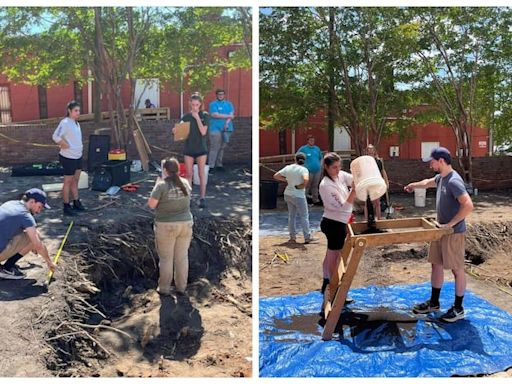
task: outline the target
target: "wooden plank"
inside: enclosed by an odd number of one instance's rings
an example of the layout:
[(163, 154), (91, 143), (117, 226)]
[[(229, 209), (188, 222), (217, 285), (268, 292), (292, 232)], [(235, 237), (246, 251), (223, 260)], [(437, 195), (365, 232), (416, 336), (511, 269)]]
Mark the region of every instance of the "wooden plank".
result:
[(340, 254), (340, 257), (337, 263), (335, 270), (331, 271), (330, 284), (330, 288), (331, 295), (329, 298), (330, 301), (334, 300), (335, 293), (340, 283), (340, 281), (346, 270), (345, 266), (347, 266), (349, 262), (349, 257), (353, 250), (353, 244), (351, 241), (350, 235), (346, 240)]
[(141, 161), (142, 167), (145, 172), (149, 171), (149, 157), (146, 151), (145, 145), (138, 129), (134, 129), (136, 130), (133, 130), (133, 135), (137, 150)]
[(338, 322), (347, 296), (354, 277), (357, 271), (359, 263), (366, 247), (366, 241), (364, 238), (360, 238), (356, 243), (347, 267), (347, 271), (343, 276), (332, 305), (332, 309), (328, 315), (322, 336), (322, 340), (330, 340)]
[(144, 145), (146, 150), (146, 153), (148, 157), (148, 160), (151, 155), (152, 155), (152, 152), (148, 143), (138, 122), (137, 119), (134, 119), (135, 123), (140, 135), (143, 140)]
[[(425, 221), (420, 217), (415, 218), (409, 218), (386, 220), (376, 220), (376, 227), (379, 229), (391, 229), (398, 228), (419, 227), (423, 227)], [(358, 222), (349, 224), (352, 228), (355, 235), (357, 235), (364, 231), (368, 228), (367, 221)]]
[(360, 238), (364, 238), (367, 240), (368, 246), (378, 246), (405, 243), (416, 243), (429, 242), (440, 239), (442, 237), (448, 234), (453, 233), (453, 229), (449, 228), (435, 229), (427, 229), (419, 228), (415, 230), (402, 231), (394, 233), (363, 234), (354, 236), (351, 240), (354, 245)]

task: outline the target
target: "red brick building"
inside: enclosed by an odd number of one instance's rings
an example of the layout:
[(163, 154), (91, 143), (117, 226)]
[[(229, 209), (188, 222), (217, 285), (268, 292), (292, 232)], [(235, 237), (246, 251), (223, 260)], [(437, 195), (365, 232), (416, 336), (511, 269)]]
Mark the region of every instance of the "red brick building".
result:
[[(456, 138), (450, 127), (435, 123), (419, 124), (411, 127), (411, 136), (401, 141), (398, 134), (382, 138), (377, 148), (380, 156), (387, 160), (393, 157), (397, 159), (420, 159), (429, 154), (432, 147), (443, 146), (447, 148), (454, 154), (456, 153)], [(328, 150), (328, 137), (326, 115), (321, 110), (308, 119), (308, 128), (294, 131), (287, 129), (280, 134), (276, 131), (272, 131), (260, 129), (260, 156), (263, 157), (295, 152), (299, 147), (305, 144), (307, 135), (313, 134), (319, 147), (323, 150)], [(472, 145), (473, 157), (486, 157), (489, 152), (489, 134), (487, 129), (475, 127), (473, 133), (473, 140)], [(335, 129), (334, 150), (348, 150), (353, 148), (350, 137), (345, 129)]]
[[(89, 103), (94, 97), (94, 85), (85, 84), (80, 88), (77, 82), (71, 82), (63, 86), (56, 86), (47, 88), (9, 82), (5, 75), (0, 74), (0, 123), (17, 122), (59, 117), (64, 116), (66, 104), (73, 99), (79, 101), (82, 107), (82, 113), (92, 113), (92, 106), (95, 102)], [(226, 98), (234, 104), (236, 117), (252, 117), (252, 70), (239, 70), (225, 71), (213, 81), (212, 91), (205, 95), (206, 105), (215, 98), (215, 89), (222, 88), (226, 91)], [(170, 118), (180, 118), (181, 97), (180, 90), (164, 84), (159, 87), (155, 87), (151, 101), (158, 107), (170, 107)], [(128, 107), (130, 100), (130, 89), (128, 81), (122, 91), (123, 104)], [(221, 49), (221, 55), (228, 57), (233, 50), (239, 47), (226, 47)], [(108, 111), (107, 99), (102, 97), (102, 111)], [(183, 96), (185, 112), (187, 109), (187, 101), (190, 93), (185, 92)], [(145, 95), (142, 99), (142, 105), (144, 102)]]

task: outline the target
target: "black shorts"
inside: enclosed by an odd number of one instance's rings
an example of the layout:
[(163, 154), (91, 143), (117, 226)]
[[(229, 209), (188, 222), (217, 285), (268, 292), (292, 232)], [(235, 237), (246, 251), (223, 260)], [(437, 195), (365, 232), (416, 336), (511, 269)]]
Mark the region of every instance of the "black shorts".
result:
[(191, 153), (189, 153), (185, 152), (184, 155), (185, 156), (191, 157), (195, 159), (202, 156), (207, 156), (208, 152)]
[(59, 154), (59, 160), (64, 170), (64, 175), (66, 176), (70, 176), (74, 175), (77, 170), (81, 170), (82, 168), (82, 157), (78, 159), (70, 159), (63, 156)]
[(321, 231), (326, 235), (328, 244), (328, 250), (340, 250), (343, 248), (346, 236), (347, 230), (347, 225), (344, 223), (323, 217), (320, 224)]

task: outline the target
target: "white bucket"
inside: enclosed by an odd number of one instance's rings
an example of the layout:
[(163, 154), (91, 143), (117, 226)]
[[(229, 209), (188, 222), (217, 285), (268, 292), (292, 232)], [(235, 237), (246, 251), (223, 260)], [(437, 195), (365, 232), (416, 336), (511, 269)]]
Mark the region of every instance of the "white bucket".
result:
[(386, 183), (382, 177), (375, 160), (372, 156), (361, 156), (352, 161), (350, 166), (351, 172), (354, 179), (354, 183), (356, 191), (357, 198), (362, 201), (366, 201), (368, 194), (372, 201), (378, 199), (387, 192), (387, 188)]
[[(200, 183), (198, 171), (198, 166), (199, 165), (195, 164), (193, 166), (193, 184), (198, 185), (200, 185)], [(205, 167), (205, 183), (206, 185), (208, 181), (209, 165), (206, 164)]]
[(80, 176), (78, 184), (78, 189), (88, 189), (89, 187), (88, 175), (86, 172), (82, 171), (80, 175)]
[(426, 205), (426, 189), (420, 189), (415, 189), (414, 191), (415, 207), (425, 207)]

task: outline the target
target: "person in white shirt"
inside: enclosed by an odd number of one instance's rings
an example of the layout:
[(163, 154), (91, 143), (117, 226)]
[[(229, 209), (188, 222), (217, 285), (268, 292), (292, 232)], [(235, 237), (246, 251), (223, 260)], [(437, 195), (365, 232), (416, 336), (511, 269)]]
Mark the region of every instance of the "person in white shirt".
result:
[(352, 175), (341, 170), (342, 166), (341, 158), (335, 153), (327, 153), (323, 159), (323, 178), (320, 184), (319, 191), (324, 207), (324, 211), (321, 223), (321, 231), (327, 236), (327, 249), (323, 264), (323, 282), (321, 290), (322, 295), (330, 281), (331, 273), (336, 267), (337, 260), (341, 257), (341, 251), (345, 242), (347, 231), (347, 225), (352, 214), (353, 203), (355, 196), (355, 189)]
[[(77, 211), (85, 211), (84, 207), (79, 199), (78, 190), (78, 184), (82, 167), (83, 146), (81, 129), (77, 120), (80, 114), (80, 105), (75, 101), (70, 101), (67, 106), (67, 114), (65, 118), (61, 120), (52, 137), (54, 141), (60, 146), (59, 159), (64, 169), (64, 181), (62, 190), (64, 206), (64, 215), (69, 216), (75, 216)], [(70, 196), (74, 202), (72, 207), (70, 203)]]
[(296, 242), (296, 217), (298, 216), (302, 226), (305, 244), (308, 244), (315, 240), (312, 236), (310, 231), (308, 207), (307, 203), (305, 190), (309, 181), (309, 171), (304, 166), (306, 155), (300, 152), (295, 155), (295, 164), (288, 165), (273, 175), (274, 179), (287, 183), (284, 193), (284, 199), (287, 203), (289, 215), (289, 228), (290, 242)]

